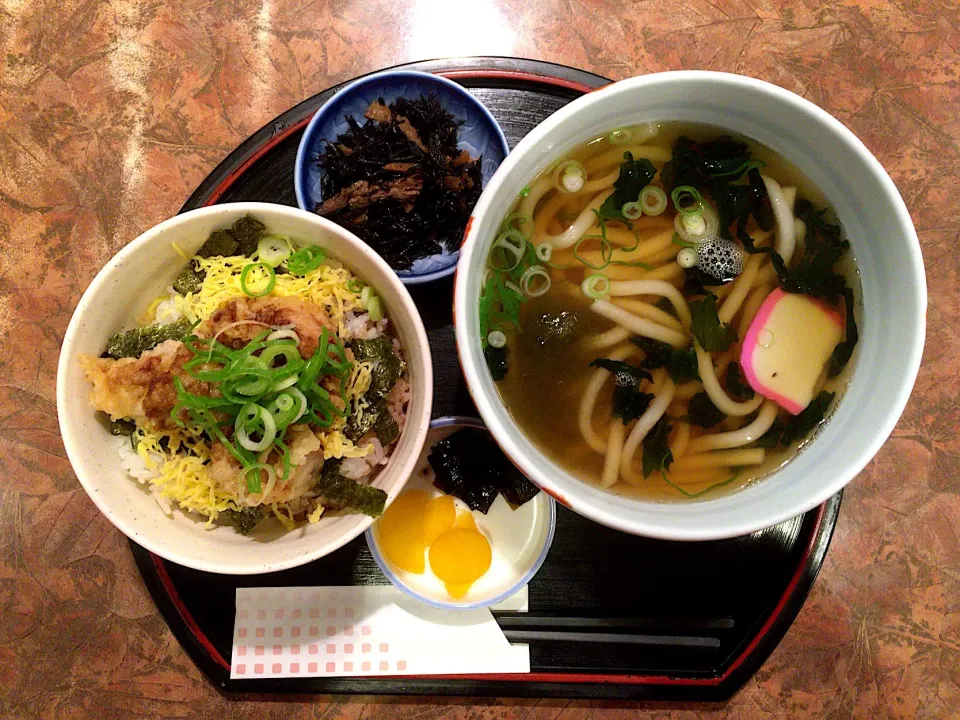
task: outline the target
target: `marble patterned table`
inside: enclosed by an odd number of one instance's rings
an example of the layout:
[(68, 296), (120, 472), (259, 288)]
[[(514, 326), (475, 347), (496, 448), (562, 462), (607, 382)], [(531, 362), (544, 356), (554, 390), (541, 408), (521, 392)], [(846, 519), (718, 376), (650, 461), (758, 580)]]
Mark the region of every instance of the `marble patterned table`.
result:
[[(20, 718), (138, 717), (236, 718), (579, 718), (958, 717), (960, 709), (960, 223), (960, 6), (951, 0), (802, 0), (677, 0), (672, 3), (601, 0), (368, 0), (302, 1), (0, 0), (0, 716)], [(658, 70), (699, 68), (741, 72), (780, 84), (822, 105), (854, 130), (890, 171), (914, 216), (929, 271), (928, 343), (915, 393), (898, 427), (875, 461), (848, 487), (832, 548), (810, 598), (778, 650), (740, 693), (724, 706), (642, 705), (581, 701), (339, 697), (225, 699), (206, 683), (168, 631), (143, 587), (124, 539), (89, 503), (65, 459), (55, 412), (55, 372), (60, 339), (80, 294), (109, 256), (140, 232), (176, 212), (190, 192), (231, 149), (279, 112), (330, 85), (399, 62), (462, 54), (513, 55), (571, 64), (615, 79)]]

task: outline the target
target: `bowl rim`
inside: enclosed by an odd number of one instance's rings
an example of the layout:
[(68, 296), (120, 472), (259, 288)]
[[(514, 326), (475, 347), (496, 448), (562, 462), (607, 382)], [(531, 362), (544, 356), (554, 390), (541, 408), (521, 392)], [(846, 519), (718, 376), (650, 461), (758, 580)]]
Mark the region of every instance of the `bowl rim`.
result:
[[(463, 86), (448, 78), (430, 72), (411, 70), (386, 70), (365, 75), (350, 82), (331, 96), (313, 115), (304, 130), (298, 147), (294, 165), (293, 184), (298, 207), (307, 212), (312, 212), (307, 206), (304, 177), (308, 150), (316, 145), (313, 135), (317, 134), (317, 127), (335, 105), (351, 94), (361, 89), (369, 83), (392, 78), (397, 80), (411, 78), (445, 87), (479, 112), (494, 130), (494, 135), (501, 147), (505, 158), (510, 154), (509, 144), (499, 123), (484, 103), (474, 96)], [(391, 270), (400, 278), (401, 283), (410, 285), (426, 283), (452, 275), (456, 270), (460, 251), (459, 246), (448, 254), (449, 265), (436, 270), (415, 274), (404, 274), (410, 271)]]
[[(391, 584), (406, 595), (433, 608), (455, 610), (470, 610), (491, 607), (513, 596), (526, 586), (541, 568), (551, 548), (555, 534), (557, 513), (555, 500), (549, 493), (543, 492), (549, 511), (547, 520), (548, 526), (547, 536), (539, 554), (529, 569), (509, 589), (490, 598), (467, 603), (459, 603), (455, 601), (441, 601), (422, 595), (401, 580), (380, 551), (374, 533), (374, 522), (365, 532), (365, 537), (369, 551), (381, 571)], [(483, 421), (477, 418), (462, 416), (444, 416), (430, 421), (429, 430), (450, 427), (466, 427), (480, 429), (489, 431)]]
[[(73, 419), (67, 408), (67, 379), (70, 363), (74, 361), (76, 338), (82, 333), (83, 317), (95, 308), (91, 305), (92, 299), (118, 268), (140, 249), (156, 241), (157, 236), (171, 228), (191, 223), (194, 219), (233, 211), (240, 214), (266, 212), (297, 216), (320, 225), (327, 231), (340, 236), (379, 266), (389, 283), (393, 283), (403, 306), (402, 313), (410, 316), (413, 332), (412, 345), (427, 350), (417, 355), (425, 361), (422, 369), (427, 400), (425, 405), (428, 418), (433, 395), (433, 367), (425, 326), (409, 292), (386, 262), (368, 246), (347, 230), (324, 218), (291, 206), (250, 201), (220, 204), (199, 208), (175, 215), (149, 228), (123, 247), (101, 268), (85, 290), (73, 311), (61, 344), (57, 370), (56, 396), (59, 431), (73, 472), (88, 497), (105, 517), (129, 539), (133, 540), (150, 552), (172, 562), (201, 571), (230, 575), (255, 575), (275, 572), (301, 566), (334, 552), (364, 532), (376, 519), (369, 516), (357, 514), (359, 521), (354, 528), (315, 549), (292, 556), (285, 560), (246, 566), (237, 566), (229, 562), (198, 560), (184, 554), (176, 547), (154, 541), (139, 534), (135, 525), (116, 515), (102, 492), (97, 491), (90, 479), (77, 471), (73, 458), (81, 456), (83, 440), (73, 429)], [(425, 443), (427, 428), (423, 426), (411, 428), (415, 439), (409, 456), (401, 465), (400, 475), (407, 475), (399, 484), (400, 490), (406, 484)]]
[[(927, 287), (920, 244), (908, 210), (893, 181), (877, 159), (854, 133), (824, 109), (789, 90), (765, 81), (738, 74), (696, 70), (682, 70), (654, 73), (621, 80), (581, 96), (551, 115), (520, 141), (485, 188), (473, 212), (470, 225), (461, 249), (461, 259), (454, 282), (454, 323), (458, 354), (468, 390), (479, 412), (508, 457), (534, 482), (560, 502), (587, 518), (617, 530), (658, 539), (692, 541), (718, 540), (747, 534), (771, 527), (809, 511), (842, 489), (874, 458), (897, 424), (907, 404), (919, 371), (926, 332)], [(612, 514), (589, 501), (571, 502), (565, 495), (566, 481), (555, 482), (548, 471), (524, 453), (514, 441), (512, 428), (500, 424), (493, 407), (502, 400), (485, 396), (480, 390), (482, 369), (465, 347), (474, 339), (465, 335), (469, 312), (476, 313), (477, 299), (466, 296), (465, 260), (471, 260), (481, 242), (477, 218), (487, 212), (493, 195), (524, 156), (549, 143), (550, 135), (587, 107), (603, 102), (610, 96), (664, 83), (697, 85), (703, 83), (722, 84), (742, 92), (767, 97), (770, 101), (789, 106), (830, 132), (858, 157), (877, 181), (897, 220), (897, 231), (906, 239), (909, 262), (907, 281), (918, 292), (914, 328), (904, 362), (904, 372), (879, 431), (866, 442), (854, 459), (846, 461), (841, 470), (803, 501), (775, 507), (761, 519), (728, 521), (721, 527), (712, 528), (689, 522), (683, 525), (673, 520), (632, 519)], [(717, 500), (711, 499), (688, 505), (701, 508)], [(664, 504), (638, 501), (650, 508)], [(549, 459), (542, 451), (536, 451), (544, 458)]]

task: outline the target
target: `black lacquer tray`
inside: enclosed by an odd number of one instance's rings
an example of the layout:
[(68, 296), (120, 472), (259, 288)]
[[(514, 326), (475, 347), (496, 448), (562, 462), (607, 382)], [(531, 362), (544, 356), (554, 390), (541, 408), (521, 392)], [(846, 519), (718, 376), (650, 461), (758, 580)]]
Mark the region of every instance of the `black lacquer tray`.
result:
[[(291, 571), (252, 577), (210, 575), (172, 564), (131, 543), (140, 572), (163, 616), (185, 649), (214, 685), (227, 692), (446, 694), (710, 700), (728, 699), (761, 666), (793, 622), (823, 561), (838, 514), (840, 493), (807, 514), (753, 535), (718, 542), (678, 543), (634, 537), (597, 525), (560, 506), (555, 540), (545, 564), (529, 586), (530, 614), (575, 619), (575, 626), (593, 628), (592, 641), (552, 641), (547, 633), (533, 633), (530, 674), (401, 678), (302, 678), (271, 680), (230, 680), (235, 588), (245, 586), (385, 584), (361, 537), (327, 557)], [(610, 81), (572, 68), (534, 61), (500, 58), (467, 58), (416, 63), (405, 67), (440, 73), (464, 85), (485, 103), (500, 122), (512, 147), (542, 119), (577, 97)], [(304, 127), (315, 111), (337, 90), (336, 86), (299, 104), (253, 135), (220, 164), (186, 202), (182, 210), (231, 201), (261, 201), (295, 205), (292, 176), (296, 151)], [(452, 279), (410, 288), (428, 329), (436, 377), (433, 416), (476, 414), (459, 372), (451, 315)], [(518, 621), (505, 615), (498, 619), (505, 628)]]

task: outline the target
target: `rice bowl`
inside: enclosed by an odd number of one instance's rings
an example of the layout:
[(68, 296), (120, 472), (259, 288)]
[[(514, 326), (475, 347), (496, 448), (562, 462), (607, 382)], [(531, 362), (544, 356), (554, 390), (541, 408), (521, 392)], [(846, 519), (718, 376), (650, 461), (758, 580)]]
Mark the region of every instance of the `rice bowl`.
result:
[[(198, 210), (169, 220), (135, 240), (109, 263), (84, 295), (65, 336), (58, 376), (58, 411), (67, 452), (82, 484), (103, 512), (132, 539), (174, 562), (214, 572), (251, 573), (292, 567), (328, 553), (364, 530), (373, 518), (344, 510), (343, 487), (361, 486), (381, 500), (380, 510), (399, 492), (422, 445), (431, 403), (431, 365), (424, 330), (408, 295), (383, 262), (346, 231), (301, 211), (272, 205), (245, 203)], [(209, 236), (248, 214), (262, 221), (272, 233), (288, 236), (304, 247), (325, 247), (329, 260), (305, 273), (269, 271), (271, 290), (262, 293), (268, 272), (248, 271), (252, 292), (236, 295), (240, 264), (257, 264), (231, 255), (197, 259), (193, 256)], [(268, 353), (283, 356), (271, 366), (276, 384), (252, 403), (249, 437), (240, 420), (227, 427), (241, 407), (225, 408), (223, 377), (230, 357)], [(106, 338), (119, 329), (153, 323), (188, 323), (191, 336), (161, 341), (133, 358), (99, 358)], [(380, 395), (372, 395), (371, 371), (381, 364), (358, 350), (379, 345), (393, 356), (399, 371)], [(225, 515), (261, 505), (271, 517), (248, 538), (223, 525)], [(396, 431), (382, 444), (370, 425), (347, 427), (373, 399)], [(207, 287), (186, 294), (170, 292), (185, 256), (205, 273)], [(112, 437), (89, 403), (92, 389), (96, 408), (136, 421), (135, 439)], [(319, 358), (321, 325), (325, 352), (303, 405), (282, 395), (300, 396), (312, 357)], [(209, 425), (206, 435), (190, 434), (177, 421), (197, 422), (218, 415), (219, 429)], [(178, 380), (176, 390), (156, 391), (156, 378), (142, 378), (147, 368)], [(336, 488), (317, 493), (323, 466), (336, 469)], [(291, 410), (267, 442), (266, 419), (282, 418), (284, 408)], [(363, 288), (365, 301), (376, 298), (377, 313), (359, 306)], [(298, 322), (310, 329), (294, 340)]]

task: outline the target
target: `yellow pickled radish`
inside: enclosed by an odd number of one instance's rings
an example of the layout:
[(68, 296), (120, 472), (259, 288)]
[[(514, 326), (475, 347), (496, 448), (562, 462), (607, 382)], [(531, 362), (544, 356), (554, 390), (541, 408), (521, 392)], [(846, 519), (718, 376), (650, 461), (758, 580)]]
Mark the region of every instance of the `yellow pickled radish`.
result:
[(424, 518), (429, 496), (423, 491), (408, 491), (400, 495), (387, 509), (377, 524), (377, 532), (382, 550), (387, 559), (398, 567), (411, 573), (420, 574), (425, 572), (425, 559)]
[(489, 540), (477, 530), (464, 528), (455, 528), (442, 534), (434, 540), (429, 549), (430, 570), (441, 580), (450, 584), (471, 584), (484, 575), (490, 567), (492, 560), (492, 553)]
[(453, 497), (445, 495), (431, 499), (426, 505), (423, 522), (424, 543), (427, 547), (441, 534), (454, 527), (457, 517), (457, 512)]

